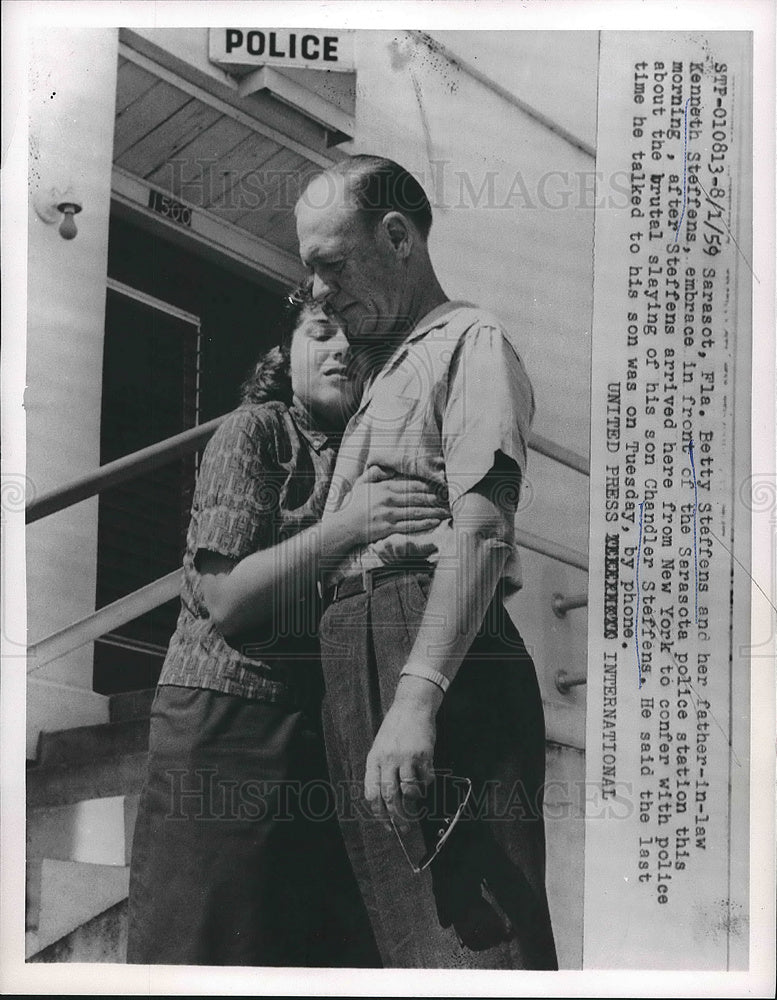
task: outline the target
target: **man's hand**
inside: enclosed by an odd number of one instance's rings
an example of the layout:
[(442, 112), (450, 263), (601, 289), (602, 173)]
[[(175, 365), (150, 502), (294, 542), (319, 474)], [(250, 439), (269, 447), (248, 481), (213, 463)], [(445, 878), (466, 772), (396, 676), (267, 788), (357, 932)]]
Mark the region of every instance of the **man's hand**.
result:
[(394, 702), (385, 717), (367, 757), (365, 779), (365, 796), (375, 816), (389, 823), (392, 818), (400, 830), (407, 829), (407, 819), (413, 805), (423, 794), (426, 787), (433, 779), (433, 761), (436, 732), (435, 716), (443, 695), (439, 688), (422, 678), (402, 677), (399, 683)]
[[(488, 494), (494, 489), (485, 482), (458, 499), (453, 512), (454, 540), (463, 559), (457, 574), (434, 572), (424, 613), (410, 657), (411, 664), (414, 660), (426, 663), (452, 680), (480, 627), (511, 549), (514, 511), (496, 503)], [(432, 765), (435, 740), (435, 716), (442, 699), (442, 689), (424, 678), (406, 675), (400, 678), (394, 701), (384, 719), (368, 756), (365, 777), (365, 795), (375, 815), (388, 823), (391, 818), (400, 829), (405, 828), (408, 808), (420, 798), (433, 777)], [(429, 650), (437, 650), (436, 657), (429, 659)]]

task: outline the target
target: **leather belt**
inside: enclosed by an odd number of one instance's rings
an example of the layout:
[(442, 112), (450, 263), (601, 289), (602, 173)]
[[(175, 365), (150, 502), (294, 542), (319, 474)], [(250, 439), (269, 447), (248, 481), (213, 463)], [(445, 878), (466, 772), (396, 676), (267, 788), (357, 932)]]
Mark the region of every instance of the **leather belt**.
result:
[(410, 564), (404, 563), (400, 566), (388, 566), (365, 570), (360, 574), (348, 577), (331, 585), (322, 588), (323, 606), (327, 607), (336, 601), (364, 593), (370, 595), (375, 587), (398, 577), (419, 574), (432, 575), (435, 567), (430, 562)]

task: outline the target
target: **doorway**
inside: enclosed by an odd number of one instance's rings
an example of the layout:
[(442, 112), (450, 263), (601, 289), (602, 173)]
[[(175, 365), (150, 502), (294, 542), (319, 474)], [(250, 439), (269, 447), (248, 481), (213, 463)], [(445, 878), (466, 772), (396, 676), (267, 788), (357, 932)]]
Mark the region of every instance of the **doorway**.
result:
[[(283, 291), (269, 286), (260, 273), (255, 283), (196, 253), (169, 242), (112, 213), (110, 227), (101, 413), (101, 465), (228, 412), (238, 404), (241, 385), (259, 356), (272, 345), (272, 334), (280, 316)], [(176, 569), (181, 564), (199, 456), (194, 454), (103, 492), (99, 497), (96, 608), (100, 608)], [(110, 694), (155, 686), (180, 607), (177, 598), (95, 642), (94, 691)]]

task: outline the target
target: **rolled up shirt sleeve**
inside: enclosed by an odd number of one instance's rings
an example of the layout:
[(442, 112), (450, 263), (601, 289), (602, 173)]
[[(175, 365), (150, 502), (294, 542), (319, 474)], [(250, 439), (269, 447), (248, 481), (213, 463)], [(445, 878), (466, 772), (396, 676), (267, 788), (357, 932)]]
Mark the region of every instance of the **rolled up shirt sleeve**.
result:
[[(534, 414), (534, 400), (532, 387), (522, 362), (505, 330), (499, 326), (480, 323), (466, 332), (459, 343), (452, 363), (442, 421), (442, 446), (450, 504), (478, 485), (496, 468), (501, 481), (496, 487), (514, 495), (512, 502), (517, 505), (519, 487), (525, 473), (529, 430)], [(511, 461), (496, 463), (499, 452)]]
[(208, 444), (202, 458), (194, 500), (192, 527), (196, 552), (207, 550), (238, 560), (273, 543), (277, 525), (281, 490), (286, 476), (272, 461), (270, 443), (273, 437), (268, 421), (247, 410), (237, 410), (224, 420)]

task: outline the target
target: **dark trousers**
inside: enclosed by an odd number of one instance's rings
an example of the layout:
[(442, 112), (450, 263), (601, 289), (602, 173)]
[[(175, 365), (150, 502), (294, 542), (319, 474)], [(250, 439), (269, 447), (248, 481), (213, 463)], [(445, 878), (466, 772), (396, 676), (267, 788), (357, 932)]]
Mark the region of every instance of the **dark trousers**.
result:
[[(384, 579), (373, 591), (338, 600), (326, 609), (319, 628), (326, 688), (324, 708), (325, 737), (332, 781), (354, 790), (353, 808), (341, 812), (342, 833), (364, 898), (384, 965), (391, 967), (525, 969), (556, 969), (557, 963), (544, 883), (545, 859), (543, 804), (545, 745), (542, 705), (533, 664), (500, 599), (495, 599), (464, 662), (446, 694), (437, 717), (436, 770), (472, 780), (471, 805), (429, 870), (414, 875), (395, 836), (359, 805), (367, 755), (382, 720), (392, 702), (399, 675), (414, 642), (428, 594), (429, 576), (408, 573)], [(420, 859), (435, 838), (436, 824), (426, 819), (414, 824), (405, 839), (410, 856)]]
[(314, 714), (207, 690), (162, 685), (158, 690), (152, 710), (148, 775), (140, 801), (133, 845), (130, 882), (128, 963), (145, 963), (269, 966), (374, 966), (380, 964), (368, 922), (342, 843), (331, 798), (319, 722)]

